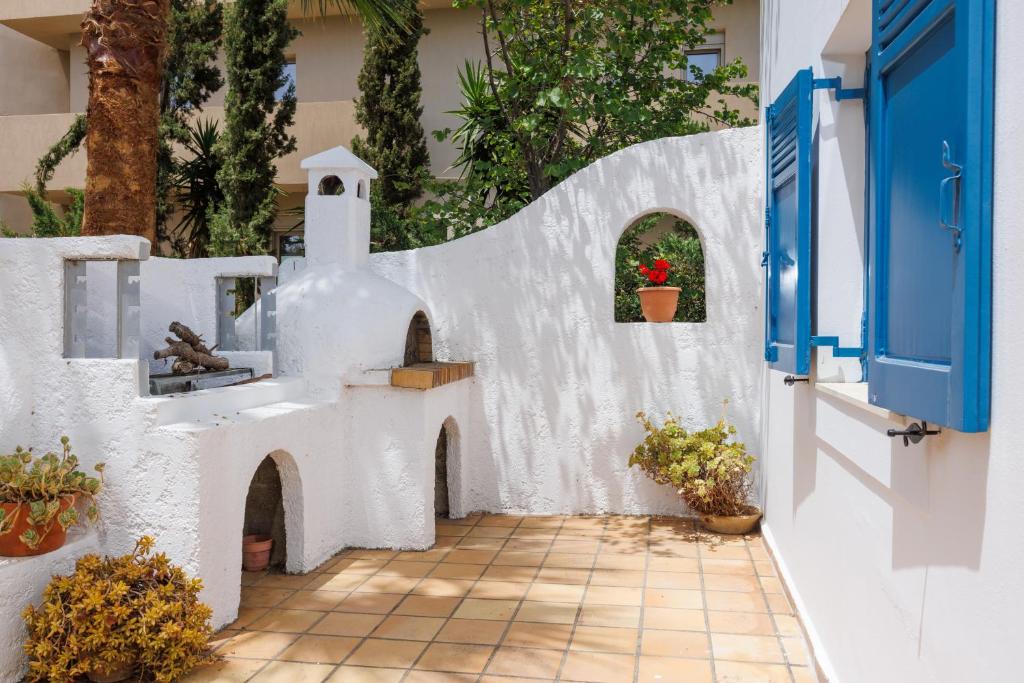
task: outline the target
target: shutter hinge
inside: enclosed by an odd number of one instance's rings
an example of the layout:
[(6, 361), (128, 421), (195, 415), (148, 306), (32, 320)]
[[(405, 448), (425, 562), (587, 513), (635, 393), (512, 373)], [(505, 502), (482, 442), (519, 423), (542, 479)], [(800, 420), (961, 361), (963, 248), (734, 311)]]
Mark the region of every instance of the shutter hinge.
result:
[(764, 268), (769, 267), (770, 252), (766, 250), (762, 252), (762, 256), (760, 266)]
[(828, 89), (835, 90), (835, 98), (838, 101), (851, 100), (864, 100), (866, 96), (866, 91), (864, 88), (852, 89), (846, 89), (842, 88), (842, 77), (835, 77), (824, 79), (814, 79), (813, 84), (815, 90), (822, 89)]
[(840, 347), (838, 336), (812, 336), (810, 342), (813, 347), (832, 347), (832, 357), (843, 358), (863, 358), (865, 354), (863, 347)]

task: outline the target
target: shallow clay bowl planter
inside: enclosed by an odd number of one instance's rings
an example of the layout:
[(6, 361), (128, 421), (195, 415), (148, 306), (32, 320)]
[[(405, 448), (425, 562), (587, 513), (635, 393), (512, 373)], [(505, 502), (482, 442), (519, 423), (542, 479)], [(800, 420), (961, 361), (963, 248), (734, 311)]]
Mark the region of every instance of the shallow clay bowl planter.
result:
[(637, 289), (640, 300), (642, 312), (647, 322), (670, 322), (674, 319), (678, 304), (681, 288), (664, 286), (666, 287), (645, 287)]
[(255, 572), (264, 570), (268, 567), (273, 543), (272, 539), (268, 536), (260, 535), (248, 535), (243, 537), (243, 567), (245, 571)]
[(117, 683), (131, 678), (134, 674), (135, 665), (133, 661), (128, 663), (116, 664), (111, 665), (111, 668), (100, 669), (98, 668), (88, 672), (87, 677), (93, 683)]
[[(29, 511), (29, 503), (21, 503), (21, 508), (17, 513), (17, 519), (9, 532), (0, 536), (0, 557), (21, 557), (41, 555), (58, 549), (66, 543), (66, 531), (57, 521), (58, 517), (75, 504), (76, 496), (65, 496), (61, 501), (59, 510), (50, 523), (52, 525), (48, 532), (43, 528), (28, 523)], [(20, 540), (20, 536), (29, 529), (35, 529), (37, 534), (44, 539), (35, 548), (31, 548)], [(4, 510), (7, 516), (14, 514), (19, 505), (18, 503), (0, 503), (0, 507)]]
[(740, 535), (750, 533), (757, 525), (762, 515), (761, 511), (753, 508), (751, 512), (743, 515), (729, 516), (708, 515), (704, 514), (700, 515), (701, 524), (706, 530), (716, 533), (730, 535)]

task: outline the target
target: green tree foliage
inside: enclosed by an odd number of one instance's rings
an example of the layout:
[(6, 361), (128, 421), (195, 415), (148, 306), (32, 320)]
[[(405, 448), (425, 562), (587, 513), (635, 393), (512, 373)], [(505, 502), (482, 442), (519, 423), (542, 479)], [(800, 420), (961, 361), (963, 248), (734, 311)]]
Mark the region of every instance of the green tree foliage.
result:
[(676, 219), (664, 234), (652, 241), (649, 234), (658, 224), (664, 225), (667, 214), (655, 213), (634, 222), (623, 234), (617, 246), (614, 303), (615, 321), (620, 322), (644, 322), (636, 289), (650, 285), (638, 269), (641, 263), (650, 266), (656, 259), (663, 258), (672, 265), (666, 286), (676, 286), (682, 289), (674, 322), (702, 322), (706, 320), (705, 290), (705, 263), (699, 236), (690, 223)]
[(224, 196), (216, 177), (221, 167), (218, 145), (220, 134), (217, 123), (211, 120), (199, 120), (188, 126), (189, 138), (182, 144), (189, 158), (181, 160), (176, 166), (173, 180), (176, 191), (176, 202), (182, 216), (174, 232), (175, 253), (187, 259), (206, 256), (210, 233), (210, 219), (223, 202)]
[[(277, 211), (277, 191), (274, 185), (276, 159), (296, 149), (296, 140), (288, 131), (294, 120), (296, 101), (294, 84), (287, 84), (284, 68), (287, 62), (284, 50), (299, 33), (287, 20), (288, 0), (238, 0), (226, 10), (224, 35), (227, 66), (226, 124), (218, 145), (222, 166), (217, 176), (225, 201), (211, 220), (210, 254), (222, 256), (265, 253)], [(276, 92), (285, 87), (283, 95), (278, 100)]]
[(17, 237), (26, 236), (46, 238), (53, 237), (69, 237), (81, 235), (82, 217), (84, 209), (84, 191), (73, 188), (64, 189), (70, 198), (70, 204), (61, 212), (31, 185), (26, 184), (21, 188), (34, 217), (29, 235), (21, 235), (10, 230), (4, 223), (0, 222), (0, 234), (4, 237)]
[(463, 122), (456, 131), (443, 131), (462, 151), (460, 158), (466, 189), (456, 189), (427, 211), (427, 216), (462, 212), (466, 204), (475, 205), (476, 213), (461, 225), (488, 224), (501, 220), (581, 168), (617, 150), (646, 140), (706, 131), (714, 125), (733, 126), (752, 124), (727, 103), (726, 96), (756, 99), (756, 86), (735, 84), (747, 74), (746, 67), (738, 60), (706, 73), (689, 64), (684, 50), (702, 45), (709, 35), (713, 7), (732, 0), (456, 0), (456, 6), (476, 8), (480, 12), (486, 62), (478, 69), (467, 67), (461, 74), (465, 105), (455, 113)]

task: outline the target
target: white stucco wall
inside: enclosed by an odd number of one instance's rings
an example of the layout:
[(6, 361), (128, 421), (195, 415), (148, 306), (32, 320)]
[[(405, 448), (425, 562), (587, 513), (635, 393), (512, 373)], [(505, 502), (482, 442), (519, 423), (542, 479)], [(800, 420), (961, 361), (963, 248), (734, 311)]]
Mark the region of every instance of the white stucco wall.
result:
[[(905, 419), (865, 407), (865, 402), (839, 399), (826, 387), (782, 385), (782, 373), (768, 372), (765, 424), (765, 531), (808, 628), (818, 661), (832, 682), (1002, 681), (1019, 679), (1017, 656), (1019, 609), (1024, 602), (1024, 587), (1018, 579), (1024, 551), (1019, 525), (1024, 468), (1016, 413), (1024, 403), (1024, 376), (1017, 361), (1024, 319), (1019, 293), (1024, 285), (1024, 238), (1017, 226), (1024, 204), (1019, 188), (1024, 180), (1024, 163), (1017, 152), (1024, 142), (1017, 98), (1024, 75), (1024, 46), (1016, 37), (1024, 23), (1024, 5), (1002, 1), (999, 5), (995, 189), (992, 425), (989, 434), (968, 435), (949, 431), (909, 448), (885, 435), (886, 428), (902, 425)], [(862, 53), (869, 41), (870, 2), (866, 0), (766, 0), (762, 3), (764, 51), (764, 101), (770, 102), (798, 69), (811, 65), (829, 77), (837, 74), (839, 52)], [(848, 326), (842, 307), (860, 312), (859, 252), (842, 246), (863, 212), (863, 166), (842, 140), (826, 139), (851, 134), (828, 124), (838, 108), (819, 99), (821, 169), (833, 172), (827, 197), (823, 178), (819, 206), (822, 246), (819, 250), (818, 318)]]

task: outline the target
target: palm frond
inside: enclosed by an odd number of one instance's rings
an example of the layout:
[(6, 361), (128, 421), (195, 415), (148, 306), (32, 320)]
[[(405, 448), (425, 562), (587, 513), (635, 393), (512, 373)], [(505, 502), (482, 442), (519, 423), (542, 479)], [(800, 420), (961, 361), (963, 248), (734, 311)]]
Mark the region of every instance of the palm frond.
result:
[(315, 13), (325, 17), (331, 9), (335, 9), (342, 13), (359, 15), (367, 29), (385, 32), (402, 31), (408, 31), (408, 15), (411, 8), (416, 6), (408, 0), (301, 0), (301, 7), (303, 14), (308, 15)]

